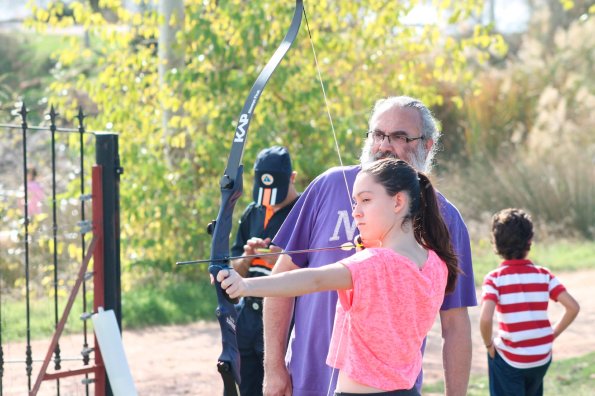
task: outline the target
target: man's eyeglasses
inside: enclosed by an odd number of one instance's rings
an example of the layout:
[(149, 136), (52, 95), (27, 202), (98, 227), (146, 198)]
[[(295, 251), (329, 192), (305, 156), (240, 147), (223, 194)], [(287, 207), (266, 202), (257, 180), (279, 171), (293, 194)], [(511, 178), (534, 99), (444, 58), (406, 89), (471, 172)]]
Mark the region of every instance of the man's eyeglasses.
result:
[(385, 134), (379, 131), (370, 131), (366, 133), (366, 137), (372, 137), (374, 144), (380, 144), (387, 138), (389, 144), (394, 143), (410, 143), (417, 140), (423, 140), (425, 136), (414, 137), (410, 137), (404, 134), (400, 133), (395, 133)]

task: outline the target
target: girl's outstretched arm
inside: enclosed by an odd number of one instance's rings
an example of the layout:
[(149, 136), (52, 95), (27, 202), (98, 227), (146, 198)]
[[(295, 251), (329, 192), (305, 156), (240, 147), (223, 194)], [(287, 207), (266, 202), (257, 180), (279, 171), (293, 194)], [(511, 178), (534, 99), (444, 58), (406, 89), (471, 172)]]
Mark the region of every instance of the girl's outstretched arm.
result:
[(335, 263), (318, 268), (310, 268), (300, 269), (268, 276), (252, 278), (243, 278), (233, 270), (221, 270), (217, 276), (217, 281), (221, 282), (221, 286), (231, 298), (248, 296), (259, 297), (292, 297), (322, 291), (344, 289), (350, 289), (353, 285), (350, 271), (344, 265)]

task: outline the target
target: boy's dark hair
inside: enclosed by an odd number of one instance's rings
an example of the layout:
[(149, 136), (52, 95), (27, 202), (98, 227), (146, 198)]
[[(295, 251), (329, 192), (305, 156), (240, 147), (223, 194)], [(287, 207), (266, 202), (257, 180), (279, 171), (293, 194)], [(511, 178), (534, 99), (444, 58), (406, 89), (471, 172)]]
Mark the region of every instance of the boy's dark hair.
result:
[(492, 240), (496, 253), (507, 260), (516, 259), (524, 259), (527, 255), (530, 249), (533, 236), (533, 224), (530, 215), (521, 209), (509, 208), (496, 213), (492, 218)]

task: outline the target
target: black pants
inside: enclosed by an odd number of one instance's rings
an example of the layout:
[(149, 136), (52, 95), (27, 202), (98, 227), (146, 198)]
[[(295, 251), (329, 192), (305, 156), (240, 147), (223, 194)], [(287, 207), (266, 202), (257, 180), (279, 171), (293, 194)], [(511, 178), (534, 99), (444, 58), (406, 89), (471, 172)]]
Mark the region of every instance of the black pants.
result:
[(531, 396), (543, 396), (543, 380), (551, 362), (551, 360), (544, 365), (532, 368), (520, 369), (510, 366), (499, 354), (497, 350), (493, 359), (488, 354), (489, 381), (490, 396), (514, 396), (518, 395)]
[(408, 390), (399, 390), (383, 392), (369, 393), (359, 393), (337, 392), (334, 393), (335, 396), (420, 396), (420, 394), (414, 385), (414, 387)]
[(244, 298), (242, 303), (239, 307), (239, 315), (237, 325), (237, 337), (240, 354), (241, 363), (240, 370), (241, 379), (240, 392), (240, 396), (261, 396), (263, 393), (263, 382), (264, 374), (263, 359), (264, 353), (263, 334), (262, 311), (262, 299), (254, 299)]

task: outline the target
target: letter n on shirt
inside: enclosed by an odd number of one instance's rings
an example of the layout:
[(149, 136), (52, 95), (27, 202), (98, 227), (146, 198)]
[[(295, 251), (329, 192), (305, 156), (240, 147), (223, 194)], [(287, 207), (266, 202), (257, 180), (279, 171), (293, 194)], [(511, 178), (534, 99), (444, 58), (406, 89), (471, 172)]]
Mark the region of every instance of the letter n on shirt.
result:
[(334, 231), (332, 235), (329, 239), (329, 241), (337, 241), (341, 239), (339, 235), (340, 235), (340, 229), (344, 227), (347, 241), (352, 241), (354, 238), (356, 229), (356, 225), (355, 220), (351, 219), (347, 210), (341, 210), (337, 212), (338, 216)]

